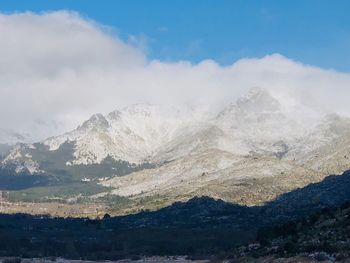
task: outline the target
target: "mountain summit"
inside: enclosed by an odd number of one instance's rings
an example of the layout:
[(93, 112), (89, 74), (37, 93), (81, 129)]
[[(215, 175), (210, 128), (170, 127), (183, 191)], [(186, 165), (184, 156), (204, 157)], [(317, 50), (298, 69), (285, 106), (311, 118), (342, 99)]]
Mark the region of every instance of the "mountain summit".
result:
[[(298, 108), (298, 114), (285, 110), (282, 103), (265, 89), (253, 88), (247, 95), (224, 107), (210, 118), (198, 118), (194, 111), (147, 104), (132, 105), (105, 115), (96, 114), (72, 131), (37, 143), (16, 145), (0, 163), (2, 173), (21, 181), (24, 177), (35, 185), (29, 185), (28, 189), (38, 184), (48, 188), (60, 185), (77, 185), (92, 188), (91, 192), (83, 191), (92, 202), (110, 196), (127, 198), (136, 208), (139, 201), (147, 198), (148, 202), (141, 206), (151, 208), (165, 206), (175, 201), (184, 200), (200, 195), (205, 195), (247, 205), (261, 204), (272, 199), (281, 194), (312, 182), (318, 182), (328, 174), (341, 172), (350, 168), (347, 158), (350, 151), (350, 120), (336, 115), (321, 116), (314, 122), (305, 121), (308, 113), (307, 109), (303, 118), (299, 118), (302, 107)], [(68, 194), (46, 195), (42, 199), (51, 200), (77, 198), (82, 192), (73, 191)], [(3, 178), (0, 174), (0, 184)]]

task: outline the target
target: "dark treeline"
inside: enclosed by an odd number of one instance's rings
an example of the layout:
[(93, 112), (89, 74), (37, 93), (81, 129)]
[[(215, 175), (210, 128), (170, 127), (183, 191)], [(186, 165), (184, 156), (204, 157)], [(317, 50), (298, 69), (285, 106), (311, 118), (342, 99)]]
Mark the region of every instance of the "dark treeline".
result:
[(262, 233), (268, 237), (273, 233), (284, 230), (279, 225), (288, 221), (299, 220), (315, 213), (323, 213), (325, 209), (339, 206), (350, 199), (350, 173), (346, 171), (343, 175), (335, 176), (330, 176), (321, 182), (285, 194), (261, 207), (247, 207), (226, 203), (221, 200), (215, 200), (207, 197), (195, 198), (183, 203), (179, 202), (154, 212), (143, 212), (138, 214), (119, 217), (111, 217), (107, 214), (103, 219), (71, 218), (52, 218), (45, 216), (33, 216), (21, 214), (11, 215), (0, 215), (0, 256), (33, 257), (52, 257), (81, 258), (94, 260), (104, 259), (136, 258), (142, 255), (187, 255), (205, 258), (212, 254), (226, 256), (232, 253), (234, 247), (241, 244), (255, 241), (259, 232), (258, 238), (262, 241)]
[[(184, 221), (182, 215), (178, 218), (173, 218), (162, 215), (160, 221), (167, 220), (172, 223), (166, 226), (162, 223), (158, 226), (153, 222), (148, 225), (146, 212), (133, 217), (111, 218), (107, 215), (102, 219), (53, 218), (42, 216), (32, 216), (21, 214), (0, 216), (0, 256), (33, 257), (63, 257), (76, 259), (81, 258), (93, 260), (104, 259), (136, 258), (142, 255), (190, 255), (198, 257), (206, 257), (211, 254), (221, 254), (231, 249), (233, 244), (241, 244), (252, 240), (255, 236), (255, 230), (242, 227), (231, 227), (228, 219), (223, 219), (221, 225), (219, 218), (227, 216), (221, 211), (208, 214), (202, 217), (203, 221), (192, 222), (191, 217)], [(196, 202), (202, 202), (199, 198)]]

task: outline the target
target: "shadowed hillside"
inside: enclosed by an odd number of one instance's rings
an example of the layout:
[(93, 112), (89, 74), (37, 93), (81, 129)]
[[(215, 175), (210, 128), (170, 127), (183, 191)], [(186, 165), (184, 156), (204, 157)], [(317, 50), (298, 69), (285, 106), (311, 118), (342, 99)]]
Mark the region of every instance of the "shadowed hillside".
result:
[(128, 257), (135, 255), (167, 255), (184, 254), (205, 257), (211, 254), (226, 254), (236, 245), (254, 241), (259, 228), (312, 214), (326, 207), (335, 207), (350, 199), (349, 189), (350, 183), (350, 172), (337, 176), (329, 176), (323, 181), (285, 194), (262, 207), (248, 207), (226, 203), (221, 200), (216, 200), (206, 197), (194, 198), (185, 203), (179, 202), (155, 212), (144, 212), (133, 215), (118, 217), (111, 217), (107, 215), (102, 219), (90, 220), (92, 219), (53, 218), (42, 216), (32, 216), (20, 214), (0, 216), (0, 256), (62, 256), (70, 258), (113, 259)]
[(339, 206), (350, 199), (350, 171), (346, 171), (341, 175), (333, 175), (326, 177), (322, 182), (311, 184), (303, 188), (298, 189), (282, 195), (275, 200), (266, 204), (262, 209), (262, 213), (267, 220), (271, 218), (277, 221), (281, 221), (287, 219), (289, 220), (294, 218), (298, 218), (310, 214), (323, 208)]

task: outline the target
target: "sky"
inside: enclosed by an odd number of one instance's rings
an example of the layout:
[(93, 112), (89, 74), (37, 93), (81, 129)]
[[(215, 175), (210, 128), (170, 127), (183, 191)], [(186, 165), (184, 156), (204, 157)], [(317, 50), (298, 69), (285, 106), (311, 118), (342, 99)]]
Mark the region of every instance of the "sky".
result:
[(217, 1), (209, 0), (178, 0), (174, 1), (152, 0), (147, 1), (137, 0), (122, 1), (118, 0), (33, 0), (27, 1), (17, 0), (1, 0), (0, 5), (0, 10), (6, 13), (30, 11), (37, 12), (44, 12), (64, 9), (77, 11), (84, 17), (92, 19), (104, 25), (112, 26), (120, 38), (131, 43), (143, 46), (146, 50), (148, 58), (166, 61), (188, 60), (197, 63), (204, 59), (213, 59), (221, 64), (231, 64), (238, 59), (246, 57), (259, 57), (273, 53), (279, 53), (304, 63), (318, 66), (324, 68), (331, 68), (341, 71), (350, 71), (350, 17), (347, 13), (350, 9), (350, 2), (346, 0), (299, 0), (293, 1), (221, 0)]
[(51, 0), (11, 1), (1, 0), (0, 5), (0, 142), (6, 142), (7, 130), (27, 134), (33, 140), (40, 140), (48, 136), (58, 134), (73, 128), (91, 115), (98, 112), (105, 113), (134, 103), (181, 104), (210, 109), (230, 103), (253, 87), (268, 89), (288, 105), (303, 103), (311, 104), (318, 109), (350, 116), (348, 101), (350, 94), (350, 19), (346, 12), (350, 6), (349, 1), (181, 1), (109, 1)]

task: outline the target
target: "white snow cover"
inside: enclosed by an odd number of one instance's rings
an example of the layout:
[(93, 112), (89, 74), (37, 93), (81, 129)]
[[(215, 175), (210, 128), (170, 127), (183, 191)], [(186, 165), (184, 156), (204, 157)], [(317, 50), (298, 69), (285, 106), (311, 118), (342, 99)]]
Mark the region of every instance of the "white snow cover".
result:
[(138, 164), (146, 161), (161, 162), (179, 158), (201, 149), (213, 148), (241, 155), (248, 154), (252, 152), (269, 152), (273, 153), (282, 151), (287, 147), (296, 146), (300, 138), (313, 131), (317, 124), (322, 122), (321, 116), (311, 109), (300, 105), (281, 104), (277, 98), (265, 90), (258, 88), (254, 88), (245, 96), (227, 106), (218, 113), (206, 114), (194, 109), (170, 107), (146, 104), (138, 104), (114, 111), (106, 115), (96, 114), (76, 129), (63, 135), (47, 139), (43, 143), (49, 146), (50, 150), (55, 150), (66, 141), (74, 142), (75, 146), (74, 159), (70, 164), (85, 164), (98, 163), (108, 156)]
[[(52, 151), (57, 150), (64, 142), (71, 142), (74, 146), (74, 159), (69, 161), (67, 165), (99, 163), (109, 156), (117, 160), (124, 160), (131, 163), (140, 164), (146, 162), (161, 164), (212, 149), (227, 152), (236, 156), (243, 156), (255, 154), (262, 154), (295, 159), (300, 155), (304, 155), (325, 144), (338, 136), (339, 132), (332, 129), (333, 123), (340, 120), (345, 124), (347, 119), (343, 119), (335, 115), (326, 117), (311, 108), (296, 103), (285, 103), (286, 98), (281, 98), (276, 94), (271, 94), (265, 90), (258, 88), (253, 88), (248, 94), (229, 105), (224, 105), (219, 112), (204, 113), (197, 109), (192, 109), (184, 107), (178, 108), (147, 104), (138, 104), (113, 111), (106, 115), (96, 114), (74, 130), (59, 136), (49, 138), (43, 142)], [(15, 147), (3, 162), (25, 158), (30, 161), (30, 157), (21, 156), (21, 149)]]
[(15, 166), (15, 172), (18, 174), (22, 172), (28, 171), (31, 174), (37, 174), (42, 173), (38, 163), (32, 160), (32, 156), (28, 154), (23, 155), (22, 153), (23, 147), (26, 147), (22, 144), (17, 144), (10, 152), (2, 162), (0, 162), (0, 168), (9, 165)]
[(63, 143), (67, 141), (75, 143), (76, 150), (74, 154), (75, 159), (72, 164), (84, 164), (99, 163), (109, 155), (115, 159), (127, 160), (132, 163), (141, 163), (147, 161), (157, 150), (161, 146), (173, 138), (177, 130), (189, 123), (187, 118), (188, 110), (181, 111), (174, 108), (164, 107), (146, 104), (137, 104), (118, 110), (112, 112), (105, 116), (101, 114), (96, 114), (76, 129), (61, 136), (53, 137), (44, 141), (44, 144), (48, 145), (51, 150), (56, 150)]

